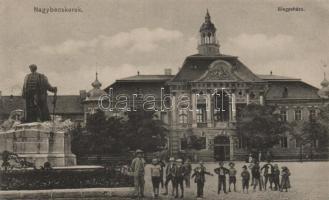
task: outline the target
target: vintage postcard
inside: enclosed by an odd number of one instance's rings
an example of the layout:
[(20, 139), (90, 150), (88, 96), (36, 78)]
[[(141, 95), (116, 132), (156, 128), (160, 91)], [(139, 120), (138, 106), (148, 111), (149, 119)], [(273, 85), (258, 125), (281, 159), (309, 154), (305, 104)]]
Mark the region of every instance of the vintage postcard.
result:
[(25, 0), (0, 0), (0, 199), (123, 199), (207, 199), (248, 200), (252, 199), (327, 200), (329, 179), (329, 1), (323, 0), (161, 0)]

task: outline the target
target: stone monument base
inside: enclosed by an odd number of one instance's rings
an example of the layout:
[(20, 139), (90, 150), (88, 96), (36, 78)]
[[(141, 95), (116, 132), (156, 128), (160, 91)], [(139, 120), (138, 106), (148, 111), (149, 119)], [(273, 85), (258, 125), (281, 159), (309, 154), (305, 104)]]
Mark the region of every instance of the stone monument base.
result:
[(67, 166), (76, 165), (76, 157), (71, 151), (71, 139), (68, 127), (63, 127), (62, 124), (51, 124), (51, 122), (46, 122), (42, 123), (38, 122), (22, 124), (15, 126), (15, 128), (4, 132), (0, 132), (0, 152), (7, 151), (17, 154), (19, 158), (23, 158), (27, 161), (31, 162), (37, 167), (43, 166), (45, 162), (50, 162), (51, 166)]

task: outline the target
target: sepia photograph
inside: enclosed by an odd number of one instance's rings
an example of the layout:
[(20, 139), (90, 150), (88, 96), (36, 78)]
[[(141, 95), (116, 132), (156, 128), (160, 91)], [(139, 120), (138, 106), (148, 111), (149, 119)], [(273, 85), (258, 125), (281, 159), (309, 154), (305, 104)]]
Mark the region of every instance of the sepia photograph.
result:
[(103, 0), (0, 0), (0, 200), (150, 200), (154, 199), (165, 200), (181, 199), (194, 200), (326, 200), (329, 196), (329, 0)]

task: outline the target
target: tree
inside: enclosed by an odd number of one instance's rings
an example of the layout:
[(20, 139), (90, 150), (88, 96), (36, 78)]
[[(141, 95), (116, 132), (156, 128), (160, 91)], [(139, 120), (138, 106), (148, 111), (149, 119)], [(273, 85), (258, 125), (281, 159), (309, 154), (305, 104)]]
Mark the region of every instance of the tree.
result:
[(147, 152), (151, 152), (163, 150), (167, 142), (167, 136), (168, 130), (165, 126), (163, 122), (157, 118), (154, 111), (145, 111), (141, 109), (136, 111), (127, 112), (128, 119), (125, 125), (125, 143), (129, 148), (131, 150), (142, 149)]
[(263, 151), (271, 148), (275, 145), (279, 143), (280, 136), (284, 134), (288, 129), (289, 131), (289, 127), (286, 122), (281, 121), (280, 115), (276, 111), (275, 107), (269, 106), (265, 106), (254, 104), (250, 104), (243, 109), (241, 116), (237, 120), (237, 134), (243, 138), (247, 139), (247, 149), (252, 150)]
[[(299, 142), (300, 154), (300, 158), (302, 161), (303, 155), (303, 148), (305, 147), (309, 147), (309, 151), (311, 152), (315, 151), (320, 150), (323, 148), (327, 148), (328, 147), (329, 131), (329, 106), (326, 106), (321, 108), (318, 117), (314, 118), (310, 118), (309, 121), (294, 121), (290, 124), (291, 128), (290, 132), (294, 139), (298, 140)], [(315, 143), (317, 140), (319, 144), (319, 148), (313, 148), (315, 147)]]
[(108, 154), (119, 153), (125, 151), (127, 151), (127, 147), (123, 143), (124, 140), (122, 138), (124, 135), (124, 123), (122, 119), (113, 117), (107, 118), (103, 111), (97, 111), (96, 113), (88, 116), (85, 130), (80, 128), (73, 130), (72, 150), (75, 154), (79, 155), (84, 154), (97, 154), (101, 155)]

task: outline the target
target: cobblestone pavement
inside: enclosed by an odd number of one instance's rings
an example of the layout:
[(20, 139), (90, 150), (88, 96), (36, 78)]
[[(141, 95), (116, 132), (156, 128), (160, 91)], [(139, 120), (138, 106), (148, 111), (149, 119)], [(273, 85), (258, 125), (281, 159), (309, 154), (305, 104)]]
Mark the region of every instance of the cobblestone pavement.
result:
[[(270, 191), (269, 189), (266, 191), (258, 191), (253, 192), (249, 187), (249, 194), (242, 193), (240, 172), (241, 174), (242, 166), (246, 163), (240, 162), (236, 162), (236, 169), (238, 170), (237, 183), (237, 192), (233, 192), (226, 194), (217, 195), (217, 176), (207, 176), (206, 179), (204, 194), (205, 193), (204, 199), (246, 200), (329, 200), (329, 162), (305, 162), (301, 163), (297, 162), (276, 162), (280, 167), (285, 165), (290, 169), (291, 173), (290, 181), (291, 181), (292, 188), (287, 192)], [(146, 183), (145, 188), (145, 199), (152, 199), (152, 189), (149, 166), (147, 166), (145, 179)], [(191, 179), (191, 188), (185, 188), (185, 195), (184, 199), (190, 200), (191, 199), (196, 199), (196, 185)], [(217, 163), (207, 163), (205, 165), (208, 171), (212, 172), (217, 167)], [(168, 196), (160, 195), (159, 199), (175, 199), (171, 196)], [(171, 191), (171, 186), (169, 186), (169, 191)]]

